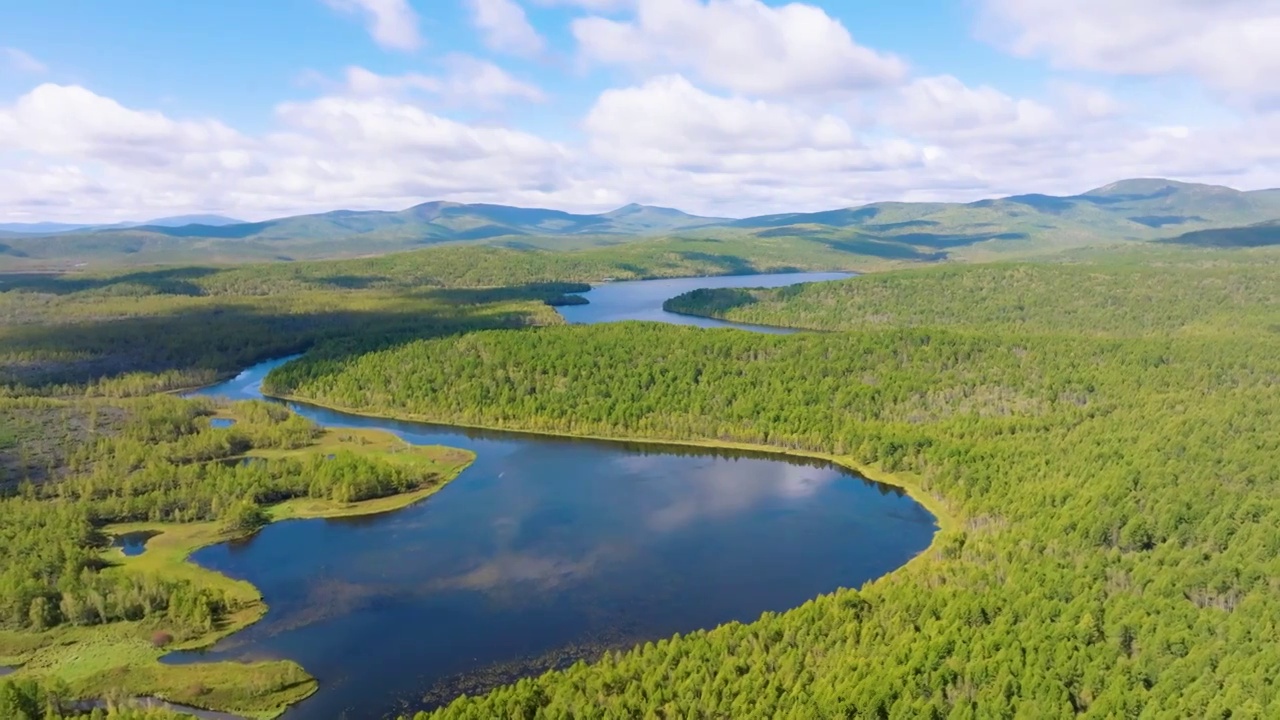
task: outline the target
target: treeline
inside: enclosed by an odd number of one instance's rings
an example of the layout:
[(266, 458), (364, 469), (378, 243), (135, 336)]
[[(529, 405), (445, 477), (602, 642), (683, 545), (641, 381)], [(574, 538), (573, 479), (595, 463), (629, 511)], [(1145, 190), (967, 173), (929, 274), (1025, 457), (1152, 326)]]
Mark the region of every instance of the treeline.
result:
[(1073, 262), (997, 264), (938, 268), (869, 275), (838, 282), (806, 284), (774, 289), (699, 289), (668, 300), (663, 307), (669, 311), (764, 325), (782, 325), (821, 330), (848, 330), (893, 327), (944, 327), (980, 331), (1021, 330), (1030, 333), (1061, 333), (1115, 336), (1273, 332), (1280, 326), (1280, 254), (1263, 252), (1215, 255), (1200, 253), (1145, 252), (1124, 256), (1094, 256)]
[(98, 707), (87, 707), (93, 704), (78, 699), (68, 690), (59, 683), (39, 682), (33, 679), (16, 680), (0, 678), (0, 718), (7, 720), (177, 720), (191, 716), (159, 708), (138, 707), (128, 702), (119, 703), (105, 702)]
[(39, 315), (27, 322), (0, 326), (0, 397), (90, 395), (113, 397), (132, 396), (204, 384), (253, 363), (306, 350), (320, 342), (358, 338), (365, 343), (390, 342), (400, 339), (438, 335), (478, 328), (514, 327), (560, 321), (554, 311), (543, 303), (545, 291), (530, 294), (508, 293), (505, 301), (380, 291), (316, 291), (280, 296), (187, 296), (155, 295), (104, 300), (78, 293), (58, 300), (47, 315)]
[(120, 397), (204, 384), (230, 371), (269, 358), (300, 352), (326, 341), (359, 339), (360, 346), (479, 329), (558, 323), (560, 318), (545, 303), (581, 302), (572, 295), (590, 289), (586, 283), (612, 278), (671, 277), (828, 268), (852, 261), (851, 256), (812, 242), (797, 241), (794, 247), (738, 240), (660, 240), (616, 246), (569, 251), (491, 247), (446, 247), (362, 259), (87, 273), (0, 275), (0, 396), (92, 394)]
[(265, 507), (295, 498), (314, 498), (346, 503), (400, 493), (442, 480), (437, 474), (411, 463), (393, 463), (349, 451), (315, 452), (270, 459), (244, 457), (250, 451), (301, 449), (311, 444), (319, 432), (314, 424), (280, 406), (259, 401), (235, 403), (228, 410), (238, 420), (230, 428), (211, 428), (208, 418), (218, 409), (211, 401), (154, 396), (124, 405), (128, 418), (117, 432), (87, 437), (67, 454), (65, 472), (59, 482), (21, 485), (15, 496), (0, 500), (0, 628), (43, 630), (62, 624), (91, 625), (118, 621), (165, 618), (181, 636), (198, 636), (214, 628), (221, 617), (237, 609), (234, 600), (218, 590), (155, 576), (103, 571), (102, 550), (109, 541), (98, 529), (106, 524), (139, 521), (187, 522), (218, 521), (231, 532), (251, 531), (267, 520)]
[(162, 707), (146, 707), (137, 702), (126, 700), (118, 702), (106, 700), (92, 701), (82, 701), (62, 683), (51, 680), (0, 678), (0, 716), (7, 720), (181, 720), (192, 716), (168, 710)]
[[(1271, 630), (1280, 609), (1274, 578), (1280, 577), (1280, 437), (1273, 429), (1280, 410), (1280, 339), (1273, 333), (1099, 335), (1079, 324), (1046, 334), (984, 316), (986, 283), (949, 270), (925, 285), (945, 289), (955, 311), (972, 306), (975, 320), (962, 328), (916, 327), (782, 337), (639, 323), (486, 332), (415, 342), (359, 357), (302, 359), (269, 376), (271, 389), (374, 412), (513, 428), (662, 439), (735, 441), (837, 453), (910, 476), (958, 518), (924, 560), (863, 588), (825, 595), (796, 610), (656, 643), (503, 688), (485, 697), (459, 699), (434, 717), (1060, 717), (1075, 716), (1271, 717), (1280, 715), (1280, 690), (1269, 680), (1280, 658)], [(1184, 290), (1171, 283), (1149, 285), (1150, 296), (1117, 295), (1120, 316), (1137, 317)], [(1208, 288), (1221, 279), (1216, 268), (1185, 268), (1179, 276)], [(1066, 282), (1057, 290), (1071, 304), (1078, 287)], [(1257, 321), (1253, 310), (1243, 310), (1240, 325)], [(978, 279), (1006, 269), (974, 268)], [(934, 295), (904, 295), (928, 306)]]

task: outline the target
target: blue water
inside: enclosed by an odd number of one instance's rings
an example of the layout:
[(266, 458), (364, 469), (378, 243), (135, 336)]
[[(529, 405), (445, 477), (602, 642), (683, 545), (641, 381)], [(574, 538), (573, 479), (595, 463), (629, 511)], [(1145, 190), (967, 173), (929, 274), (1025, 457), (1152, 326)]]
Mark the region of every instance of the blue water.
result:
[[(927, 546), (936, 530), (935, 518), (897, 489), (867, 481), (829, 464), (758, 454), (567, 439), (364, 418), (294, 403), (293, 409), (329, 427), (382, 427), (414, 443), (458, 446), (478, 453), (476, 463), (427, 502), (377, 517), (275, 523), (248, 540), (206, 548), (193, 555), (196, 562), (258, 585), (271, 608), (262, 622), (222, 642), (211, 653), (170, 656), (176, 662), (227, 659), (291, 658), (298, 661), (321, 681), (319, 693), (288, 712), (288, 718), (367, 718), (433, 706), (454, 697), (614, 648), (787, 609), (838, 587), (854, 587), (895, 569)], [(591, 290), (592, 305), (561, 309), (575, 323), (652, 316), (655, 304), (683, 290), (671, 280), (654, 283), (620, 283)], [(259, 398), (258, 384), (280, 360), (257, 366), (201, 394)], [(778, 282), (774, 277), (684, 280), (696, 284)]]
[(225, 418), (212, 418), (209, 420), (211, 428), (227, 428), (232, 427), (235, 423), (235, 419)]
[(556, 308), (566, 320), (575, 324), (586, 324), (627, 320), (646, 320), (704, 327), (735, 327), (766, 333), (787, 334), (795, 331), (791, 329), (749, 325), (667, 312), (661, 308), (664, 301), (686, 292), (701, 288), (756, 287), (777, 287), (806, 282), (830, 281), (852, 277), (847, 273), (798, 273), (739, 276), (726, 276), (615, 282), (598, 285), (583, 295), (590, 301), (588, 305), (567, 306)]
[(124, 555), (129, 556), (135, 556), (144, 552), (146, 542), (157, 534), (156, 532), (148, 531), (126, 533), (112, 537), (113, 546), (119, 547)]

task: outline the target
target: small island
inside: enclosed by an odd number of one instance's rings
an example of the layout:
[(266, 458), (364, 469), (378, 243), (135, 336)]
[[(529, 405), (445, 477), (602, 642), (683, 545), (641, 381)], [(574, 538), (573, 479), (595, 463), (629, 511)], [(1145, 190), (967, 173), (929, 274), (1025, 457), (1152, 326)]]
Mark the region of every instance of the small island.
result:
[[(12, 676), (63, 685), (70, 700), (156, 698), (189, 707), (228, 712), (248, 718), (272, 718), (317, 690), (317, 682), (293, 661), (168, 665), (157, 661), (168, 652), (205, 648), (261, 619), (269, 609), (255, 586), (195, 565), (187, 558), (199, 548), (247, 536), (279, 520), (369, 515), (404, 508), (437, 492), (475, 460), (473, 453), (455, 448), (411, 445), (385, 431), (322, 429), (281, 406), (258, 401), (227, 404), (162, 397), (139, 402), (96, 402), (62, 413), (86, 412), (115, 418), (110, 434), (93, 449), (96, 467), (108, 466), (141, 439), (149, 439), (154, 458), (132, 472), (123, 490), (90, 496), (94, 472), (65, 468), (63, 485), (86, 490), (86, 496), (32, 499), (27, 515), (32, 525), (57, 512), (84, 520), (73, 529), (83, 539), (80, 587), (51, 588), (29, 601), (25, 628), (0, 630), (0, 666), (12, 669)], [(3, 607), (14, 607), (13, 591), (6, 590)], [(128, 552), (117, 539), (134, 539)]]

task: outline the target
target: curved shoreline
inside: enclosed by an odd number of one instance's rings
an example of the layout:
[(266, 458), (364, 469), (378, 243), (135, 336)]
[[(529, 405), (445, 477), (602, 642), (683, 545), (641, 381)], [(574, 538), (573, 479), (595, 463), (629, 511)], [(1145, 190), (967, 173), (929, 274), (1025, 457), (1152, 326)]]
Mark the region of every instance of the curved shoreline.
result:
[[(822, 452), (743, 442), (702, 439), (674, 439), (628, 436), (596, 435), (585, 433), (523, 429), (512, 427), (447, 421), (409, 413), (396, 415), (358, 410), (317, 401), (302, 396), (269, 394), (262, 390), (262, 398), (301, 404), (354, 416), (380, 420), (414, 422), (445, 427), (577, 440), (590, 440), (611, 443), (629, 443), (641, 445), (668, 446), (746, 451), (779, 456), (823, 460), (839, 466), (867, 480), (899, 488), (933, 515), (938, 525), (938, 530), (931, 544), (917, 554), (917, 558), (934, 548), (941, 532), (958, 529), (961, 518), (946, 507), (942, 498), (929, 494), (917, 480), (903, 474), (890, 472), (858, 461), (851, 457)], [(388, 429), (380, 429), (385, 432), (394, 432)], [(881, 577), (893, 574), (895, 570)]]
[[(239, 594), (245, 605), (226, 617), (226, 624), (199, 637), (156, 650), (148, 661), (136, 667), (145, 668), (161, 665), (172, 668), (163, 658), (173, 653), (208, 650), (223, 640), (252, 626), (266, 617), (270, 609), (257, 585), (197, 564), (190, 556), (201, 549), (248, 537), (258, 531), (245, 533), (224, 530), (217, 521), (186, 523), (142, 521), (104, 525), (99, 530), (110, 536), (142, 531), (155, 533), (144, 542), (143, 551), (133, 555), (124, 555), (122, 547), (112, 546), (102, 554), (115, 565), (124, 568), (134, 566), (133, 572), (165, 574), (177, 573), (188, 578), (206, 574), (207, 580)], [(465, 449), (421, 444), (418, 448), (449, 451), (460, 454), (434, 484), (397, 494), (348, 503), (302, 497), (286, 500), (266, 508), (270, 518), (268, 525), (291, 520), (306, 520), (379, 515), (404, 509), (421, 502), (440, 491), (474, 463), (476, 454)], [(284, 689), (293, 690), (278, 706), (259, 710), (205, 706), (194, 700), (177, 701), (166, 698), (165, 683), (154, 681), (134, 690), (130, 701), (149, 707), (167, 706), (182, 709), (216, 720), (265, 720), (278, 717), (319, 691), (319, 681), (297, 662), (288, 659), (271, 662), (293, 665), (307, 679)], [(0, 677), (21, 673), (47, 646), (42, 645), (31, 650), (19, 667), (0, 667)], [(327, 433), (348, 432), (366, 436), (378, 435), (401, 442), (392, 432), (375, 429), (345, 430), (326, 428)], [(100, 688), (87, 688), (83, 702), (90, 705), (101, 704)], [(195, 664), (184, 667), (222, 666), (227, 660)], [(56, 672), (33, 671), (40, 675), (57, 676)], [(135, 665), (123, 664), (117, 667), (122, 671)]]

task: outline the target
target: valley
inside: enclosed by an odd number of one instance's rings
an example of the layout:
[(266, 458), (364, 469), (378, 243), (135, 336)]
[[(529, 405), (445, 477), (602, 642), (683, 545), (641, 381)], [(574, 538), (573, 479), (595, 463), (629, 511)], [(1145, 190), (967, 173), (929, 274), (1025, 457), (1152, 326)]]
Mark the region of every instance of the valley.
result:
[(811, 0), (313, 0), (225, 3), (41, 1), (6, 5), (0, 32), (0, 720), (1276, 720), (1280, 702), (1280, 42), (1280, 1), (1000, 0), (882, 3)]
[[(627, 264), (610, 250), (554, 251), (447, 247), (367, 259), (6, 277), (1, 450), (8, 490), (1, 527), (33, 563), (75, 563), (76, 575), (9, 562), (0, 659), (25, 697), (100, 698), (104, 687), (247, 717), (325, 717), (345, 712), (488, 718), (535, 706), (552, 715), (589, 704), (615, 716), (667, 709), (739, 716), (985, 712), (1015, 707), (1038, 716), (1109, 715), (1152, 702), (1188, 714), (1211, 714), (1267, 665), (1267, 643), (1249, 631), (1270, 615), (1269, 490), (1275, 481), (1268, 419), (1276, 410), (1277, 257), (1273, 251), (1140, 246), (1066, 251), (1038, 260), (752, 277), (742, 265), (676, 255), (637, 255)], [(453, 482), (418, 493), (392, 469), (419, 446), (450, 446)], [(355, 491), (321, 469), (335, 457), (384, 482)], [(110, 535), (157, 531), (129, 554), (111, 546)], [(1001, 652), (965, 660), (963, 648), (1018, 647), (1026, 665)], [(238, 404), (258, 398), (258, 383), (289, 406)], [(693, 266), (716, 277), (632, 281), (688, 273)], [(736, 665), (740, 672), (704, 677), (707, 668)], [(905, 682), (886, 693), (887, 670)]]

